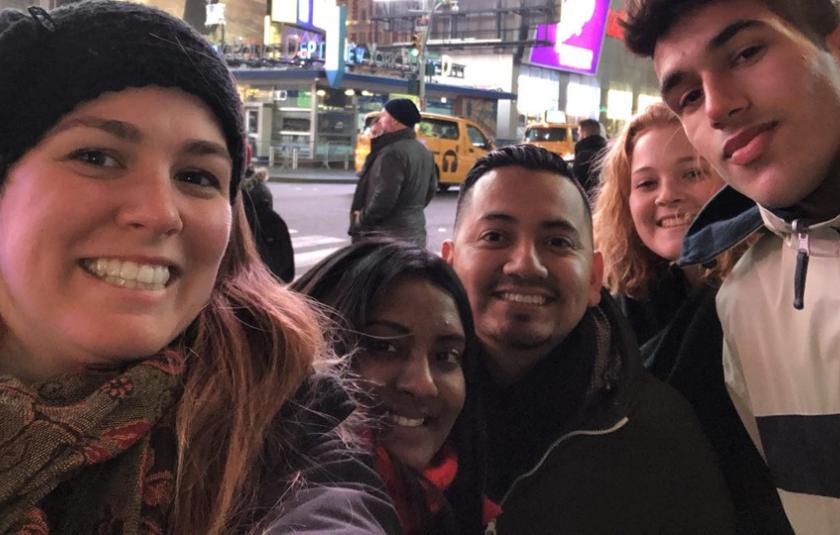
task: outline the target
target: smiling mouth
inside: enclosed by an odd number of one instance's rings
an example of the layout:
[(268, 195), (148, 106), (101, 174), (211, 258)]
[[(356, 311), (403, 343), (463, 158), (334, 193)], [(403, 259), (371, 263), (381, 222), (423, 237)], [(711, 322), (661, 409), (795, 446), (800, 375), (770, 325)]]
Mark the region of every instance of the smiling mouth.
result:
[(539, 294), (530, 294), (514, 292), (498, 292), (494, 294), (500, 300), (513, 303), (538, 306), (544, 306), (550, 302), (550, 298)]
[(657, 225), (663, 228), (670, 228), (682, 226), (690, 224), (695, 218), (696, 214), (692, 213), (687, 213), (685, 214), (678, 214), (665, 217), (661, 219), (657, 222)]
[(418, 418), (413, 418), (397, 414), (391, 411), (388, 411), (385, 416), (386, 421), (394, 426), (412, 428), (416, 428), (422, 426), (427, 423), (428, 417)]
[(173, 273), (167, 265), (138, 263), (111, 258), (88, 258), (81, 261), (82, 268), (95, 277), (107, 283), (121, 288), (147, 290), (164, 290)]

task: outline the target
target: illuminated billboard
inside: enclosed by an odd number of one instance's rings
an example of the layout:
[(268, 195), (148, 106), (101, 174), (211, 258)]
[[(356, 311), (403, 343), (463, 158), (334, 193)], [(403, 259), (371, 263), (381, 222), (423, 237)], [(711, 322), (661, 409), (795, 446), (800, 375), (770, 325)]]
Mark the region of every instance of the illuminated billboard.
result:
[(592, 75), (596, 74), (605, 32), (606, 21), (609, 9), (609, 0), (563, 0), (560, 23), (541, 24), (536, 27), (536, 39), (549, 42), (549, 46), (532, 47), (530, 63), (536, 65), (584, 74)]

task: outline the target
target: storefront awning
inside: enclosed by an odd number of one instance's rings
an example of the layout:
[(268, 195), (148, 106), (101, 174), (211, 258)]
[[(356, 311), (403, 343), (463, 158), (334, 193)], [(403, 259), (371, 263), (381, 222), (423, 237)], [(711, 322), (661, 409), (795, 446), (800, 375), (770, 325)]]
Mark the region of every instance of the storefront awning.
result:
[[(264, 84), (275, 82), (311, 82), (315, 80), (326, 83), (326, 74), (324, 70), (312, 69), (232, 69), (233, 73), (239, 83)], [(403, 79), (349, 72), (345, 72), (341, 87), (380, 92), (393, 92), (406, 93), (408, 89), (408, 81)], [(498, 100), (516, 100), (518, 96), (514, 93), (437, 83), (426, 83), (426, 93), (428, 97), (449, 97), (460, 96)]]

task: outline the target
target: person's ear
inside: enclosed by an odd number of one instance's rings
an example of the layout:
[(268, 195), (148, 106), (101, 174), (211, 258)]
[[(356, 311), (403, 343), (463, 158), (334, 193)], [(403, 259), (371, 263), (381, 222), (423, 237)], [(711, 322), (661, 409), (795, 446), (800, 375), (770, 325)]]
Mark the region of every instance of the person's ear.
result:
[(442, 258), (446, 261), (449, 266), (452, 267), (454, 258), (454, 243), (452, 239), (446, 239), (442, 244), (441, 250), (441, 254)]
[(833, 31), (826, 36), (825, 40), (827, 49), (834, 57), (836, 61), (840, 62), (840, 25), (838, 25)]
[(589, 284), (589, 307), (597, 306), (600, 302), (601, 296), (601, 290), (603, 285), (604, 263), (602, 254), (598, 251), (594, 251), (593, 254), (590, 279)]

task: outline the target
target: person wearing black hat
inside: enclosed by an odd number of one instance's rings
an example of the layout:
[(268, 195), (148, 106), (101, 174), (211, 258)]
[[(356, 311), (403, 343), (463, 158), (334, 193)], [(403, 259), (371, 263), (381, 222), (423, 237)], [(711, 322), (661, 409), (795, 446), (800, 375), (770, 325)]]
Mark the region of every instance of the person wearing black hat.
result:
[(346, 444), (346, 419), (356, 408), (327, 362), (334, 360), (320, 329), (326, 320), (306, 299), (280, 285), (263, 265), (252, 242), (242, 204), (241, 179), (247, 162), (242, 107), (231, 73), (209, 43), (186, 23), (157, 9), (129, 2), (99, 0), (70, 3), (56, 9), (0, 10), (0, 474), (0, 533), (175, 533), (216, 535), (246, 533), (399, 533), (399, 522), (382, 482), (360, 451)]
[(388, 236), (413, 242), (422, 247), (426, 247), (426, 237), (424, 209), (434, 196), (437, 180), (435, 167), (432, 155), (416, 138), (414, 127), (422, 118), (412, 100), (401, 98), (387, 101), (372, 127), (371, 150), (359, 175), (359, 179), (351, 206), (351, 220), (348, 232), (355, 242), (369, 237)]

